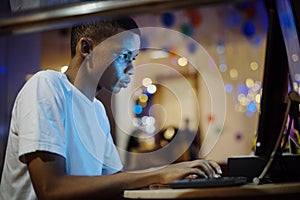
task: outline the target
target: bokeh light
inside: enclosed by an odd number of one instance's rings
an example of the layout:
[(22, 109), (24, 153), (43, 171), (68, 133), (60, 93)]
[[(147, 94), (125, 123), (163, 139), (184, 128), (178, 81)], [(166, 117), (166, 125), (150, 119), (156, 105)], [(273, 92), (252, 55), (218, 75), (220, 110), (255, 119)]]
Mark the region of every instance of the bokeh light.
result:
[(134, 113), (137, 114), (137, 115), (142, 113), (143, 109), (141, 105), (135, 105), (134, 108)]
[(153, 94), (157, 91), (157, 87), (156, 86), (152, 84), (152, 85), (147, 86), (147, 91), (149, 94)]
[(60, 70), (63, 74), (64, 73), (67, 71), (68, 67), (69, 66), (62, 66)]
[(292, 58), (293, 62), (298, 62), (299, 58), (300, 57), (296, 54), (292, 54)]
[(139, 101), (143, 103), (147, 102), (148, 100), (148, 96), (145, 94), (141, 94), (139, 98)]
[(259, 104), (260, 104), (261, 100), (261, 94), (256, 94), (255, 99), (256, 103)]
[(224, 63), (223, 63), (219, 65), (219, 68), (221, 72), (226, 72), (227, 70), (227, 65)]
[(223, 42), (221, 41), (219, 41), (217, 45), (216, 51), (217, 49), (218, 54), (223, 54), (225, 52), (225, 48)]
[(147, 87), (152, 84), (152, 80), (149, 78), (144, 78), (142, 81), (142, 85), (145, 87)]
[(166, 140), (170, 140), (174, 137), (175, 133), (175, 129), (171, 127), (168, 128), (164, 131), (163, 136)]
[(253, 61), (253, 62), (250, 63), (250, 66), (251, 70), (256, 71), (259, 67), (258, 63)]
[(250, 88), (252, 88), (254, 85), (254, 80), (250, 78), (247, 78), (245, 82), (247, 87)]
[(0, 66), (0, 74), (4, 74), (2, 75), (6, 74), (7, 70), (8, 69), (4, 66)]
[(238, 76), (238, 71), (235, 69), (231, 69), (229, 73), (231, 78), (234, 79), (236, 79)]
[(233, 85), (231, 84), (226, 84), (225, 86), (225, 90), (227, 93), (231, 93), (233, 90)]
[(161, 17), (162, 22), (166, 27), (170, 27), (174, 25), (175, 21), (175, 17), (173, 13), (167, 12), (168, 13), (163, 13), (162, 15), (162, 19)]
[(184, 57), (182, 57), (178, 59), (178, 65), (183, 67), (187, 65), (188, 64), (188, 60)]
[(296, 81), (300, 81), (300, 74), (298, 73), (295, 74), (295, 79)]

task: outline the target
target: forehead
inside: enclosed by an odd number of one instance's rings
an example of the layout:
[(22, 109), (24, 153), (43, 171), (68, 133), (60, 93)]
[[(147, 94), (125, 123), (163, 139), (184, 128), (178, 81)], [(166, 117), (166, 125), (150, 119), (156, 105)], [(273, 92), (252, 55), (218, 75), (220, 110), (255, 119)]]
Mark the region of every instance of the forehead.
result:
[(120, 46), (121, 49), (128, 49), (130, 51), (135, 52), (133, 51), (138, 51), (140, 47), (140, 36), (135, 33), (134, 33), (130, 31), (126, 31), (121, 33), (116, 36), (116, 42), (118, 42)]

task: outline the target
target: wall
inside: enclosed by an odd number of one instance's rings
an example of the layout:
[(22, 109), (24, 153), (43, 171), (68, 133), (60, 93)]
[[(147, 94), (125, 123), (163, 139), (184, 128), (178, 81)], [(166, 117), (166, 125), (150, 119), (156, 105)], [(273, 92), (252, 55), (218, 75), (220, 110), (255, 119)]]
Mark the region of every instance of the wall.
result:
[[(255, 101), (255, 96), (260, 93), (265, 47), (266, 16), (261, 5), (226, 5), (215, 7), (206, 7), (193, 10), (179, 10), (175, 12), (158, 13), (136, 16), (136, 20), (141, 27), (152, 27), (167, 28), (187, 36), (204, 48), (201, 50), (193, 45), (187, 45), (186, 40), (175, 40), (166, 46), (160, 46), (162, 50), (167, 47), (169, 51), (179, 54), (183, 53), (192, 59), (196, 68), (204, 69), (203, 74), (199, 74), (199, 92), (198, 97), (201, 138), (204, 142), (207, 135), (214, 139), (212, 143), (217, 142), (213, 149), (208, 147), (202, 150), (204, 157), (211, 159), (215, 159), (222, 162), (226, 162), (227, 157), (235, 155), (250, 154), (256, 129), (259, 111), (259, 101)], [(26, 75), (41, 69), (52, 69), (59, 70), (61, 66), (67, 65), (70, 57), (68, 30), (53, 30), (45, 32), (21, 35), (5, 36), (0, 37), (1, 96), (0, 100), (1, 154), (3, 151), (12, 105), (15, 97), (25, 80)], [(141, 86), (141, 80), (149, 74), (154, 77), (160, 75), (170, 75), (170, 68), (179, 71), (179, 66), (174, 62), (174, 55), (170, 54), (168, 62), (162, 63), (168, 70), (154, 72), (151, 68), (147, 68), (143, 65), (150, 59), (142, 50), (136, 61), (137, 73), (133, 82), (126, 91), (124, 90), (113, 98), (116, 115), (111, 117), (117, 121), (116, 131), (117, 135), (116, 141), (120, 149), (126, 149), (128, 138), (135, 128), (133, 124), (134, 114), (132, 110), (135, 102), (131, 100), (124, 103), (124, 99), (130, 99), (132, 92)], [(218, 105), (212, 105), (211, 95), (208, 90), (211, 82), (205, 82), (205, 77), (214, 83), (215, 77), (209, 75), (211, 68), (210, 64), (214, 66), (215, 73), (222, 77), (223, 87), (219, 87), (220, 93), (225, 93), (226, 109), (224, 126), (218, 124), (219, 120), (214, 111), (223, 109), (222, 102)], [(161, 45), (170, 35), (162, 35), (158, 32), (151, 32), (143, 41), (144, 47)], [(160, 63), (153, 58), (150, 62)], [(112, 108), (109, 100), (107, 109)], [(194, 68), (188, 68), (193, 72)], [(121, 153), (123, 160), (125, 156)]]
[(41, 50), (40, 37), (41, 37), (40, 33), (34, 33), (30, 34), (18, 35), (4, 36), (0, 36), (0, 63), (1, 71), (0, 75), (1, 79), (0, 81), (1, 85), (0, 108), (0, 145), (0, 167), (3, 161), (6, 141), (13, 103), (16, 96), (18, 92), (22, 86), (25, 82), (26, 75), (34, 73), (38, 71), (40, 67)]
[[(116, 107), (116, 113), (126, 113), (125, 117), (116, 115), (119, 127), (117, 134), (119, 148), (124, 150), (129, 136), (136, 128), (133, 122), (135, 117), (133, 110), (129, 108), (134, 106), (134, 102), (128, 100), (141, 85), (143, 78), (152, 77), (155, 82), (157, 76), (166, 75), (172, 75), (169, 68), (180, 71), (173, 54), (184, 55), (194, 64), (194, 68), (199, 69), (199, 92), (198, 96), (200, 121), (199, 126), (201, 134), (202, 145), (200, 156), (209, 159), (214, 159), (220, 162), (226, 162), (228, 157), (239, 155), (248, 155), (253, 153), (252, 149), (256, 133), (259, 111), (266, 38), (267, 18), (262, 2), (255, 3), (205, 7), (197, 9), (152, 14), (136, 16), (136, 20), (141, 27), (150, 27), (158, 29), (144, 32), (142, 45), (146, 49), (157, 48), (174, 52), (168, 55), (169, 64), (158, 59), (150, 59), (145, 50), (140, 53), (135, 63), (137, 71), (133, 84), (116, 96), (117, 105), (123, 105)], [(225, 93), (224, 104), (221, 99), (212, 99), (212, 91), (218, 95)], [(196, 49), (187, 42), (186, 35), (198, 45)], [(216, 88), (214, 86), (219, 76), (222, 80), (222, 87)], [(225, 109), (224, 124), (218, 111)], [(178, 32), (174, 33), (165, 33), (161, 28)], [(174, 37), (177, 33), (182, 34), (182, 38)], [(155, 69), (156, 65), (161, 65), (161, 70)], [(215, 71), (215, 75), (211, 75), (211, 71)], [(122, 104), (127, 103), (128, 107)], [(176, 90), (170, 92), (176, 93)], [(120, 151), (124, 154), (127, 152)]]

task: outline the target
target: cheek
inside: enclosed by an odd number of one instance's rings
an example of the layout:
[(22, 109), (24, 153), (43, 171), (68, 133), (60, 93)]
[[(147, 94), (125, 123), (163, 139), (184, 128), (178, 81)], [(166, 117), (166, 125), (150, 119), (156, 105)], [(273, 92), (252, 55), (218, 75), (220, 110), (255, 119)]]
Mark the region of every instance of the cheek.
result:
[(114, 63), (108, 67), (105, 71), (101, 79), (102, 79), (102, 82), (106, 82), (103, 84), (110, 85), (114, 86), (119, 80), (123, 75), (124, 73), (122, 69), (122, 65), (118, 63)]
[(124, 75), (124, 71), (126, 67), (126, 65), (125, 64), (121, 64), (117, 62), (116, 62), (112, 65), (112, 69), (111, 67), (112, 74), (110, 75), (112, 75), (114, 79), (118, 79), (122, 77)]

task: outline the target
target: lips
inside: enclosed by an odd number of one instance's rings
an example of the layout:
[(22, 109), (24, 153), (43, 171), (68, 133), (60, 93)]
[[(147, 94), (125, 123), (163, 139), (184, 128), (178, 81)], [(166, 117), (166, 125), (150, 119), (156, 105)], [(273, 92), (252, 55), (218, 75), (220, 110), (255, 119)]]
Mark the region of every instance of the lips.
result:
[(123, 80), (119, 81), (118, 85), (121, 87), (126, 88), (127, 88), (130, 82), (130, 80)]

